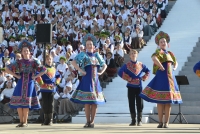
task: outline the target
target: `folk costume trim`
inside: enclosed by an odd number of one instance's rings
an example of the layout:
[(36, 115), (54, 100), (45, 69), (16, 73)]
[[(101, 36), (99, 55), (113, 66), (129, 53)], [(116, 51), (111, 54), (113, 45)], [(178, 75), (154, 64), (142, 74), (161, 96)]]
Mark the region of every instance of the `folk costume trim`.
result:
[(160, 101), (164, 101), (162, 102), (171, 100), (174, 101), (182, 101), (181, 96), (179, 91), (174, 92), (170, 91), (161, 91), (155, 90), (147, 86), (142, 92), (142, 94), (153, 100)]
[[(37, 78), (36, 80), (40, 86), (42, 90), (54, 90), (55, 84), (58, 84), (60, 83), (61, 79), (60, 74), (57, 73), (55, 68), (53, 67), (47, 67), (46, 70), (47, 68), (47, 72), (42, 76)], [(49, 82), (45, 82), (44, 80), (45, 80)], [(44, 79), (43, 81), (43, 76), (44, 78)], [(55, 83), (54, 82), (55, 80)]]
[[(157, 49), (156, 52), (152, 55), (153, 56), (151, 57), (156, 56), (161, 63), (168, 62), (172, 62), (175, 67), (176, 63), (176, 59), (173, 53), (169, 51), (165, 52), (165, 51), (161, 49)], [(157, 74), (156, 73), (159, 68), (156, 64), (153, 64), (153, 74)]]
[(72, 98), (76, 100), (85, 101), (97, 101), (97, 100), (101, 102), (105, 102), (105, 98), (102, 92), (99, 92), (97, 97), (96, 94), (97, 93), (91, 92), (85, 92), (78, 90), (76, 90), (73, 95)]
[(136, 77), (142, 70), (144, 68), (142, 67), (142, 63), (137, 61), (136, 64), (133, 64), (131, 61), (126, 64), (127, 65), (127, 69), (133, 73), (133, 75), (134, 73)]

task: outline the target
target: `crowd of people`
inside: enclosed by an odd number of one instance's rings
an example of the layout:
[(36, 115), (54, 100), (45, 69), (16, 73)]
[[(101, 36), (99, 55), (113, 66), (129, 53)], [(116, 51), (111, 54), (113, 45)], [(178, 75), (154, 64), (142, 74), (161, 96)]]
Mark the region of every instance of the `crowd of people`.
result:
[[(117, 67), (121, 67), (124, 61), (124, 55), (129, 52), (131, 48), (142, 48), (146, 43), (142, 36), (152, 36), (161, 25), (162, 21), (166, 16), (168, 0), (88, 0), (69, 0), (37, 1), (30, 0), (26, 1), (22, 0), (14, 0), (8, 1), (0, 0), (0, 14), (1, 16), (0, 23), (3, 30), (3, 40), (0, 46), (0, 90), (0, 106), (6, 109), (7, 105), (16, 85), (17, 79), (4, 71), (5, 66), (23, 57), (18, 51), (18, 46), (23, 39), (29, 41), (34, 49), (31, 53), (33, 59), (37, 59), (43, 64), (43, 52), (49, 53), (53, 58), (53, 62), (56, 69), (61, 75), (61, 81), (57, 86), (57, 91), (54, 97), (55, 113), (60, 114), (73, 114), (83, 109), (83, 105), (74, 103), (70, 99), (79, 84), (81, 78), (81, 74), (74, 67), (71, 63), (78, 53), (85, 51), (85, 46), (82, 45), (84, 36), (88, 33), (93, 34), (97, 39), (95, 51), (100, 53), (103, 57), (108, 67), (103, 75), (100, 76), (100, 82), (111, 82), (113, 77), (117, 74)], [(45, 49), (43, 44), (38, 44), (36, 40), (36, 24), (47, 24), (52, 24), (52, 43), (47, 45)], [(42, 100), (39, 84), (35, 82), (35, 87), (37, 90), (41, 102)]]

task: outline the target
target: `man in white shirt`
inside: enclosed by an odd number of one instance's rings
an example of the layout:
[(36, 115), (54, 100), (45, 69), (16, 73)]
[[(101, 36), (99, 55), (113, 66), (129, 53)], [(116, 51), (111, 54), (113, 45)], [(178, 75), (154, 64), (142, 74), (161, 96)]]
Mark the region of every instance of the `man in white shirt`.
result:
[(25, 5), (24, 0), (21, 0), (21, 3), (18, 8), (21, 13), (23, 11), (23, 7), (26, 7), (26, 3)]
[(99, 20), (98, 18), (97, 22), (101, 28), (103, 28), (105, 23), (105, 20), (103, 18), (103, 14), (100, 14), (99, 16)]
[(66, 7), (68, 12), (72, 10), (72, 8), (71, 4), (68, 0), (64, 0), (60, 3), (62, 3), (62, 6)]
[(53, 0), (50, 4), (50, 6), (54, 7), (57, 3), (57, 0)]
[(10, 13), (11, 13), (9, 9), (8, 5), (5, 5), (5, 8), (2, 14), (2, 19), (4, 20), (1, 20), (5, 23), (8, 19), (9, 21)]
[(61, 12), (62, 6), (62, 5), (59, 0), (58, 0), (56, 5), (54, 7), (57, 12)]
[(67, 68), (68, 68), (68, 65), (64, 62), (66, 62), (66, 58), (64, 57), (60, 57), (59, 62), (61, 63), (57, 66), (57, 70), (63, 77), (65, 73)]

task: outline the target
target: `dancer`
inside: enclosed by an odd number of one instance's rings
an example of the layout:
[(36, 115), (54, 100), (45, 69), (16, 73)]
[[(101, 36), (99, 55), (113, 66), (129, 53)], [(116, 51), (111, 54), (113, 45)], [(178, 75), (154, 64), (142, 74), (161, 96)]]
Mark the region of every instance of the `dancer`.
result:
[[(153, 74), (155, 74), (155, 76), (147, 86), (142, 92), (140, 95), (143, 99), (149, 102), (156, 103), (157, 103), (158, 114), (159, 120), (159, 124), (156, 128), (168, 128), (170, 115), (171, 109), (171, 104), (169, 103), (176, 104), (182, 103), (182, 101), (179, 89), (175, 78), (173, 74), (173, 70), (177, 70), (178, 64), (174, 55), (172, 52), (166, 50), (169, 42), (170, 38), (168, 34), (161, 31), (156, 35), (155, 40), (156, 44), (160, 47), (156, 51), (152, 56), (152, 59), (154, 63), (153, 68)], [(163, 126), (163, 111), (165, 114), (165, 123)]]
[[(131, 61), (130, 61), (121, 67), (118, 73), (118, 74), (120, 77), (128, 82), (127, 84), (128, 92), (129, 108), (132, 120), (130, 126), (135, 126), (136, 124), (136, 118), (135, 105), (135, 101), (136, 99), (137, 111), (137, 124), (138, 126), (142, 126), (142, 117), (143, 105), (143, 101), (141, 97), (138, 95), (141, 93), (142, 89), (142, 82), (140, 81), (144, 81), (147, 80), (149, 75), (150, 71), (144, 64), (138, 61), (137, 60), (138, 53), (136, 50), (132, 49), (130, 49), (130, 53), (129, 54)], [(142, 77), (143, 72), (145, 73)]]
[(37, 78), (37, 81), (40, 86), (40, 90), (42, 97), (42, 109), (44, 113), (44, 123), (43, 121), (42, 125), (51, 125), (53, 124), (52, 119), (53, 121), (54, 105), (54, 95), (56, 91), (56, 85), (58, 85), (60, 83), (61, 77), (60, 73), (56, 71), (56, 69), (57, 68), (53, 67), (53, 57), (50, 55), (46, 55), (46, 59), (45, 63), (46, 70), (47, 70), (45, 74), (40, 77)]
[[(86, 104), (85, 105), (85, 111), (87, 122), (84, 127), (85, 128), (93, 128), (94, 126), (94, 120), (96, 113), (98, 104), (103, 104), (105, 103), (105, 99), (103, 94), (102, 91), (98, 77), (100, 75), (106, 70), (107, 66), (105, 62), (98, 52), (94, 53), (93, 54), (95, 47), (96, 43), (96, 39), (92, 34), (88, 34), (86, 35), (85, 35), (82, 42), (85, 47), (86, 45), (86, 52), (82, 52), (78, 54), (72, 62), (72, 64), (83, 76), (77, 89), (72, 96), (71, 100), (76, 103)], [(81, 67), (78, 66), (81, 65)]]
[(197, 62), (193, 68), (194, 71), (199, 78), (200, 76), (200, 61), (198, 62)]
[[(39, 101), (37, 97), (36, 91), (34, 87), (34, 82), (36, 78), (41, 76), (42, 75), (46, 72), (46, 68), (40, 65), (40, 62), (34, 59), (31, 59), (31, 54), (30, 54), (32, 50), (32, 45), (28, 42), (24, 40), (19, 45), (19, 50), (22, 54), (22, 59), (18, 60), (17, 60), (6, 67), (5, 71), (18, 79), (18, 81), (13, 94), (10, 101), (10, 107), (13, 108), (17, 109), (20, 120), (20, 124), (15, 127), (26, 127), (28, 126), (27, 121), (28, 117), (29, 109), (39, 109), (40, 107)], [(17, 72), (18, 70), (20, 75), (15, 74), (16, 70)], [(35, 76), (36, 72), (36, 71), (40, 73)]]

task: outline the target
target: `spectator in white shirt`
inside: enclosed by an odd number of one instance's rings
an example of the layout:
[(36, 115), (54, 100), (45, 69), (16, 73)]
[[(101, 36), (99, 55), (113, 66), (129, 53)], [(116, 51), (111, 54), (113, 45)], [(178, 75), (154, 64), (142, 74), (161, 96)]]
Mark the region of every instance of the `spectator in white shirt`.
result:
[(0, 101), (2, 101), (5, 97), (10, 99), (11, 98), (13, 94), (14, 88), (12, 85), (12, 82), (7, 82), (5, 85), (5, 89), (3, 89), (3, 91), (1, 93), (0, 97)]
[(105, 24), (105, 20), (103, 18), (103, 14), (100, 14), (99, 16), (99, 20), (98, 18), (97, 22), (101, 28), (103, 28)]
[[(9, 83), (6, 83), (5, 87), (1, 93), (0, 96), (0, 108), (6, 111), (7, 112), (10, 110), (9, 105), (8, 105), (10, 101), (11, 96), (12, 97), (14, 90), (14, 88), (12, 86), (12, 82), (7, 82)], [(0, 111), (1, 114), (4, 112)]]
[(136, 30), (133, 32), (132, 32), (131, 36), (133, 40), (132, 47), (133, 48), (135, 49), (143, 47), (144, 43), (143, 45), (144, 42), (142, 38), (143, 38), (143, 32), (140, 28), (140, 27), (139, 23), (137, 26), (136, 24)]
[(5, 5), (5, 8), (2, 14), (2, 20), (4, 24), (7, 20), (9, 20), (10, 15), (11, 13), (9, 9), (8, 5)]
[(115, 55), (119, 54), (121, 57), (124, 57), (124, 52), (122, 48), (121, 47), (120, 43), (117, 43), (117, 49), (114, 50), (113, 53)]
[(21, 13), (23, 11), (23, 7), (27, 8), (26, 7), (26, 3), (25, 5), (24, 0), (19, 1), (21, 2), (21, 3), (18, 8)]
[(152, 17), (150, 13), (147, 17), (144, 27), (143, 32), (144, 30), (144, 36), (150, 36), (154, 35), (154, 34), (157, 30), (156, 24), (156, 20), (153, 18)]
[(50, 6), (54, 7), (57, 3), (57, 0), (53, 0), (50, 4)]
[(65, 73), (67, 68), (68, 68), (67, 64), (64, 62), (66, 62), (66, 58), (64, 57), (60, 57), (60, 61), (59, 59), (60, 63), (57, 67), (57, 71), (60, 72), (60, 73), (63, 77)]
[(115, 49), (113, 53), (114, 55), (114, 59), (117, 67), (121, 67), (123, 65), (124, 59), (124, 52), (122, 48), (121, 47), (120, 43), (118, 41), (117, 45), (117, 49)]
[(6, 81), (4, 82), (0, 85), (0, 89), (3, 88), (5, 88), (5, 86), (8, 82), (12, 83), (12, 87), (15, 88), (16, 86), (16, 82), (14, 81), (14, 77), (12, 75), (8, 74), (6, 74), (5, 77), (6, 77)]

